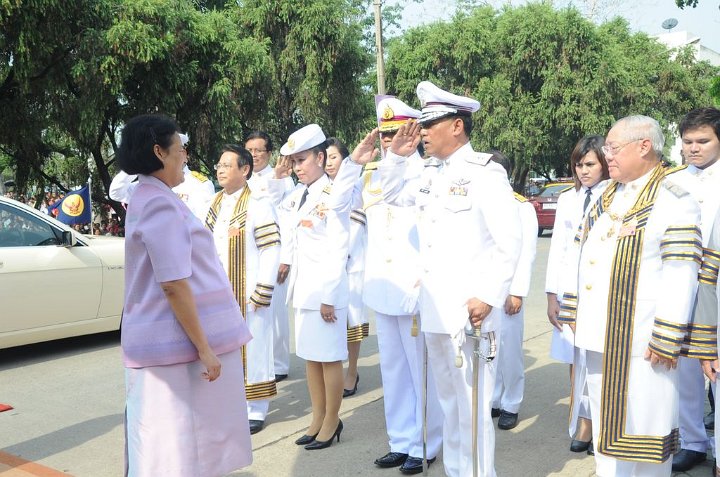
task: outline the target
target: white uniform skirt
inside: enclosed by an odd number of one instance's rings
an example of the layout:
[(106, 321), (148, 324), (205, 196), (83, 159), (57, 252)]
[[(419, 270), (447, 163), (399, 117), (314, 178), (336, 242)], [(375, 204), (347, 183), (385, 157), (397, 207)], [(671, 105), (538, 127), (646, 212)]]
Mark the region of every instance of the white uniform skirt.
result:
[(247, 415), (242, 360), (240, 349), (218, 356), (222, 366), (220, 377), (211, 383), (200, 377), (205, 368), (199, 360), (189, 363), (141, 368), (126, 368), (126, 476), (133, 477), (219, 477), (252, 464), (252, 452)]
[(296, 356), (309, 361), (324, 362), (342, 361), (347, 359), (347, 308), (335, 308), (336, 321), (329, 323), (323, 320), (319, 311), (295, 308), (295, 326)]
[(553, 333), (551, 343), (550, 357), (558, 361), (569, 364), (573, 364), (574, 354), (574, 334), (568, 325), (562, 325), (563, 332), (559, 332), (556, 328), (553, 327)]

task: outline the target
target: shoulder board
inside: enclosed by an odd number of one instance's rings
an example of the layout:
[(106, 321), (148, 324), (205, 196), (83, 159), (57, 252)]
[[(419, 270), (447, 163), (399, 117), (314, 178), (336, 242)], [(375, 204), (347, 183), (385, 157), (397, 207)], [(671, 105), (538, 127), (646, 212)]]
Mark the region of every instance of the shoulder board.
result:
[(516, 192), (513, 192), (514, 196), (516, 200), (522, 203), (528, 201), (528, 199), (521, 195)]
[(667, 176), (676, 172), (683, 170), (687, 168), (687, 164), (683, 165), (669, 168), (665, 171), (664, 175)]
[(465, 158), (468, 163), (484, 166), (487, 165), (490, 160), (492, 156), (491, 154), (476, 152), (476, 153)]
[(329, 194), (331, 193), (332, 188), (332, 184), (330, 183), (325, 186), (322, 192), (322, 193)]
[(379, 161), (376, 161), (365, 164), (363, 171), (372, 171), (377, 169), (378, 167)]
[(662, 182), (662, 186), (674, 195), (679, 198), (684, 196), (689, 195), (689, 192), (679, 185), (667, 179)]
[(206, 182), (209, 180), (208, 177), (197, 171), (191, 171), (191, 175), (201, 182)]

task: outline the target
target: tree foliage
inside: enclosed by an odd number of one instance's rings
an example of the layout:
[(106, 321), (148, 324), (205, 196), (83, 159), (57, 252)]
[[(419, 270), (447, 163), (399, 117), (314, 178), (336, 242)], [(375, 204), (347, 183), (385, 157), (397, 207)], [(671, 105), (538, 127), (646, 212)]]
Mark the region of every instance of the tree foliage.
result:
[(569, 175), (568, 156), (577, 140), (585, 134), (604, 134), (615, 119), (631, 114), (645, 114), (656, 118), (665, 126), (677, 121), (683, 114), (700, 104), (709, 104), (709, 81), (716, 69), (705, 63), (695, 63), (690, 49), (673, 53), (643, 33), (633, 34), (624, 20), (616, 19), (599, 26), (587, 20), (575, 9), (555, 10), (547, 4), (531, 4), (497, 11), (489, 7), (476, 8), (465, 14), (458, 14), (451, 22), (434, 24), (413, 29), (390, 44), (388, 50), (388, 87), (406, 101), (415, 102), (415, 87), (419, 80), (427, 79), (458, 93), (472, 96), (481, 101), (482, 109), (477, 115), (472, 140), (481, 149), (496, 148), (512, 156), (517, 164), (514, 176), (515, 187), (520, 190), (530, 169), (544, 175)]

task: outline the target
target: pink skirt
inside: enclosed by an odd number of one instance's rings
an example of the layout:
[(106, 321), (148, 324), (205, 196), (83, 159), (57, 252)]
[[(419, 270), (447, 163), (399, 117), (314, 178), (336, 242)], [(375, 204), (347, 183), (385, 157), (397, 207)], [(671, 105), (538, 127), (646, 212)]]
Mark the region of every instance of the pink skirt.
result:
[(135, 477), (220, 477), (252, 464), (252, 452), (247, 413), (242, 361), (240, 349), (218, 356), (222, 366), (220, 378), (210, 384), (200, 376), (205, 369), (200, 361), (173, 365), (142, 368), (126, 368), (126, 476)]

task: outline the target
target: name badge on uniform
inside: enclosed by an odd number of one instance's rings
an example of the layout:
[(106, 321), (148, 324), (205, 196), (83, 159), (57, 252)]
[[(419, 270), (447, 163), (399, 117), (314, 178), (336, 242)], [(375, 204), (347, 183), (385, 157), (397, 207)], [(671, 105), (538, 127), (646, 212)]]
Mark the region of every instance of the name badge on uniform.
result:
[(633, 217), (631, 220), (621, 226), (619, 232), (618, 238), (629, 236), (634, 236), (636, 232), (636, 229), (638, 225), (638, 221), (636, 217)]
[(450, 187), (449, 195), (454, 196), (467, 196), (468, 192), (468, 188), (467, 184), (471, 182), (465, 179), (460, 179), (453, 182)]
[(432, 183), (433, 182), (429, 180), (426, 185), (420, 188), (419, 192), (423, 193), (424, 194), (429, 194), (430, 192), (430, 188)]

